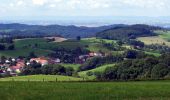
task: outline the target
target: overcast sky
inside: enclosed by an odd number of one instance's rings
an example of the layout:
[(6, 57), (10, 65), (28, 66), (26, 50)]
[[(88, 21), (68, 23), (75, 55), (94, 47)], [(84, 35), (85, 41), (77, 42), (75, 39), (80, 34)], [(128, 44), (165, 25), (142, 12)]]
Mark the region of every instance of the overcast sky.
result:
[(15, 18), (13, 19), (20, 17), (32, 19), (40, 17), (41, 18), (57, 17), (66, 16), (64, 17), (75, 16), (125, 16), (147, 16), (151, 17), (166, 16), (170, 16), (170, 0), (0, 0), (0, 18), (3, 19), (11, 17), (9, 18)]

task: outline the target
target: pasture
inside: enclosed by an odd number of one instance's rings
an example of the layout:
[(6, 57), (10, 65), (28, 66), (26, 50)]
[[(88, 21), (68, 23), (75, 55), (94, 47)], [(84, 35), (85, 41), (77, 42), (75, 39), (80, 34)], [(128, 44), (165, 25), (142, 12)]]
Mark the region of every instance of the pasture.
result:
[(136, 39), (143, 42), (147, 45), (156, 44), (162, 45), (166, 45), (170, 47), (170, 42), (168, 42), (168, 41), (164, 39), (159, 36), (154, 36), (150, 37), (140, 37)]
[(154, 32), (156, 33), (162, 38), (168, 41), (170, 41), (170, 31), (165, 31), (159, 30)]
[(68, 40), (66, 38), (58, 37), (45, 37), (45, 39), (54, 39), (54, 42), (62, 42)]
[(66, 67), (64, 68), (70, 67), (74, 69), (76, 72), (78, 70), (81, 65), (79, 64), (66, 64), (63, 63), (59, 65)]
[(111, 43), (117, 45), (115, 40), (102, 39), (94, 38), (96, 37), (92, 38), (85, 38), (81, 40), (81, 42), (85, 42), (89, 44), (87, 48), (89, 50), (95, 52), (100, 52), (98, 51), (107, 52), (105, 53), (110, 52), (112, 51), (107, 48), (103, 46), (103, 43)]
[(29, 38), (27, 39), (23, 39), (15, 40), (14, 43), (15, 46), (15, 50), (10, 50), (0, 51), (0, 56), (16, 57), (21, 56), (26, 56), (31, 52), (35, 52), (36, 55), (41, 56), (45, 56), (49, 54), (50, 53), (52, 53), (55, 48), (63, 48), (67, 49), (71, 50), (69, 49), (74, 49), (78, 47), (84, 48), (85, 46), (89, 44), (89, 43), (84, 41), (68, 40), (61, 42), (48, 42), (46, 39), (42, 38)]
[(54, 81), (52, 82), (61, 81), (81, 81), (84, 79), (80, 78), (72, 77), (68, 76), (54, 75), (32, 75), (28, 76), (20, 76), (14, 77), (2, 78), (1, 77), (0, 82), (5, 81)]
[[(103, 65), (91, 70), (83, 71), (78, 73), (79, 76), (86, 79), (91, 80), (95, 79), (96, 78), (94, 74), (96, 72), (103, 72), (106, 68), (111, 67), (112, 67), (116, 64), (105, 64), (107, 65)], [(89, 76), (88, 73), (92, 73), (93, 74)]]
[(65, 83), (59, 82), (0, 82), (0, 96), (2, 100), (169, 100), (170, 96), (170, 81), (146, 81), (142, 82), (63, 82)]

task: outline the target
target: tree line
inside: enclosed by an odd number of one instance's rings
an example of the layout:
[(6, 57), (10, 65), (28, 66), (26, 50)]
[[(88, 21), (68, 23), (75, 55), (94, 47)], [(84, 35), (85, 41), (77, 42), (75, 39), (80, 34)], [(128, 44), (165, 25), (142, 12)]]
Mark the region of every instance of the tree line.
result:
[(106, 68), (106, 69), (103, 73), (97, 74), (96, 75), (97, 79), (100, 80), (138, 80), (155, 79), (169, 79), (170, 77), (170, 53), (166, 53), (161, 56), (156, 58), (157, 57), (151, 56), (144, 56), (143, 58), (139, 58), (129, 59), (123, 61), (115, 65), (116, 66)]

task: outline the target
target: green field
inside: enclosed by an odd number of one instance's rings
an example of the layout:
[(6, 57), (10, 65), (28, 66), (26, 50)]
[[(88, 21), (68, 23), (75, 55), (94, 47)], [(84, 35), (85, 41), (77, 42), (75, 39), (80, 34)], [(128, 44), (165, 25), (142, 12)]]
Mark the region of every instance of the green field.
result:
[(99, 43), (103, 42), (108, 43), (116, 43), (116, 41), (114, 40), (102, 39), (98, 39), (94, 37), (92, 38), (85, 38), (81, 40), (84, 41), (94, 43)]
[(31, 75), (29, 76), (20, 76), (16, 77), (2, 78), (1, 77), (0, 82), (5, 81), (81, 81), (84, 79), (72, 77), (67, 76), (53, 75)]
[(43, 56), (48, 55), (48, 54), (54, 52), (50, 50), (39, 49), (37, 48), (31, 49), (33, 48), (28, 48), (26, 49), (22, 49), (12, 50), (0, 51), (0, 56), (14, 57), (23, 56), (29, 56), (27, 55), (31, 52), (35, 52), (34, 53), (39, 56)]
[(88, 76), (87, 73), (90, 72), (94, 73), (95, 72), (103, 72), (106, 68), (111, 67), (112, 67), (116, 64), (106, 64), (108, 65), (103, 65), (94, 69), (86, 71), (79, 72), (78, 74), (80, 77), (84, 77), (83, 78), (92, 80), (96, 78), (94, 75)]
[(160, 37), (167, 40), (168, 41), (170, 41), (170, 31), (155, 31)]
[(154, 32), (158, 34), (158, 36), (143, 37), (141, 37), (138, 38), (136, 39), (143, 42), (147, 45), (156, 44), (163, 45), (164, 44), (170, 47), (170, 41), (169, 43), (170, 39), (170, 31), (165, 31), (159, 30)]
[(99, 82), (86, 82), (82, 83), (76, 82), (65, 83), (51, 82), (0, 82), (0, 94), (1, 100), (169, 100), (170, 98), (170, 81), (156, 81), (150, 82), (152, 81), (148, 82)]
[(67, 40), (63, 42), (56, 42), (58, 43), (52, 42), (48, 42), (46, 39), (42, 38), (33, 38), (31, 39), (19, 39), (14, 41), (15, 49), (16, 50), (10, 50), (0, 51), (0, 56), (19, 57), (17, 56), (26, 56), (31, 52), (35, 52), (36, 55), (41, 56), (45, 56), (50, 53), (52, 53), (55, 48), (63, 48), (67, 49), (71, 50), (69, 49), (74, 49), (78, 47), (84, 48), (85, 46), (89, 44), (89, 42), (84, 41), (68, 40)]
[(81, 42), (85, 42), (89, 44), (88, 48), (87, 49), (94, 52), (100, 52), (98, 51), (106, 52), (110, 52), (112, 51), (108, 49), (101, 44), (104, 43), (112, 43), (116, 45), (116, 41), (112, 40), (103, 39), (91, 38), (85, 38), (81, 40)]
[(65, 68), (70, 67), (74, 69), (76, 72), (81, 65), (79, 64), (66, 64), (62, 63), (64, 64), (59, 64), (61, 65), (65, 67)]
[(157, 57), (161, 56), (161, 54), (160, 53), (150, 52), (145, 51), (145, 53), (149, 55), (153, 55)]

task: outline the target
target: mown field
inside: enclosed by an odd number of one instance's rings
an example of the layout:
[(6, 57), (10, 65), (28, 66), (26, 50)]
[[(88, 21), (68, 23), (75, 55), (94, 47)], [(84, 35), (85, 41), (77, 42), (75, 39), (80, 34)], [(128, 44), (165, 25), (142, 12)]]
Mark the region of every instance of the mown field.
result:
[(1, 100), (169, 100), (170, 98), (170, 81), (153, 81), (147, 82), (148, 81), (144, 82), (69, 82), (60, 83), (62, 82), (0, 82), (0, 94)]
[[(83, 71), (78, 73), (79, 76), (88, 80), (92, 80), (97, 78), (96, 77), (94, 74), (96, 72), (103, 72), (106, 68), (111, 67), (112, 67), (116, 64), (106, 64), (108, 65), (103, 65), (91, 70)], [(92, 73), (92, 75), (88, 75), (88, 73)]]
[(158, 34), (158, 36), (143, 37), (141, 37), (137, 38), (137, 40), (144, 42), (146, 45), (157, 44), (162, 45), (166, 45), (170, 47), (170, 41), (169, 43), (170, 39), (170, 31), (156, 31), (154, 32)]
[(52, 82), (61, 81), (83, 81), (83, 79), (81, 78), (71, 77), (67, 76), (55, 75), (32, 75), (28, 76), (19, 76), (15, 77), (3, 78), (0, 79), (0, 82), (5, 81), (54, 81)]
[(163, 45), (164, 44), (168, 46), (170, 46), (170, 42), (168, 42), (168, 41), (164, 39), (159, 36), (154, 36), (150, 37), (141, 37), (137, 39), (143, 42), (147, 45), (156, 44)]
[(156, 31), (157, 34), (162, 38), (168, 41), (170, 41), (170, 31)]

